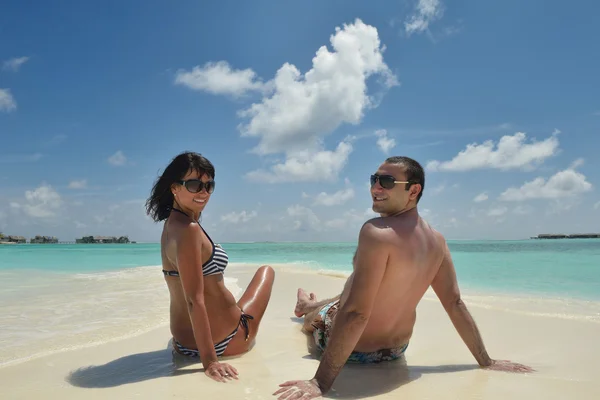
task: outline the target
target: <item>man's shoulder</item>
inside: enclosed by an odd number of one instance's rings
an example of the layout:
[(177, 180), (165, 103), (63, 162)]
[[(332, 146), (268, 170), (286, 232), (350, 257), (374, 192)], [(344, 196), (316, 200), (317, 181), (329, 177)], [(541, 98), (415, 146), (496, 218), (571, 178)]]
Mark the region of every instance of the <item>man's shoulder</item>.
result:
[(364, 244), (384, 246), (393, 242), (395, 237), (393, 229), (390, 226), (382, 217), (375, 217), (364, 222), (359, 233), (359, 241), (363, 242)]
[(435, 229), (436, 228), (430, 227), (431, 233), (433, 237), (441, 247), (446, 245), (446, 239), (444, 235), (440, 232)]
[(388, 232), (390, 227), (388, 223), (386, 223), (385, 219), (381, 217), (374, 217), (364, 222), (361, 228), (360, 234), (370, 235), (368, 236), (377, 235), (383, 235)]

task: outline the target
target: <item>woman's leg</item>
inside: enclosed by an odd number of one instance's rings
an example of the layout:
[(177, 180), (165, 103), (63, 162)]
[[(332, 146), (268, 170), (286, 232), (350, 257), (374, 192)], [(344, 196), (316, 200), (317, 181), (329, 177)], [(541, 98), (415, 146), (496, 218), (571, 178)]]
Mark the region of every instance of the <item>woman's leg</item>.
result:
[[(272, 267), (268, 266), (261, 266), (257, 271), (244, 293), (238, 302), (238, 305), (245, 314), (251, 315), (254, 319), (249, 319), (248, 322), (250, 333), (249, 342), (255, 338), (258, 330), (259, 325), (266, 310), (271, 294), (274, 281), (274, 271)], [(243, 328), (240, 325), (240, 328), (243, 332)]]

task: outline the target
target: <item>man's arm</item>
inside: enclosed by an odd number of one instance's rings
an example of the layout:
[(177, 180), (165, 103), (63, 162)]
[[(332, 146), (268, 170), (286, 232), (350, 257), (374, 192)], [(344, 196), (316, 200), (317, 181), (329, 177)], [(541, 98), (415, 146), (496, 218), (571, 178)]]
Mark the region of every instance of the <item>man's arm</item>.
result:
[(177, 265), (187, 304), (196, 343), (204, 368), (207, 370), (211, 363), (217, 361), (216, 352), (213, 345), (209, 321), (204, 300), (202, 266), (202, 240), (201, 229), (199, 225), (194, 223), (187, 226), (181, 234), (180, 240), (177, 246)]
[(455, 270), (448, 246), (444, 240), (444, 256), (438, 272), (431, 285), (449, 316), (455, 328), (481, 367), (482, 366), (486, 367), (491, 365), (492, 361), (486, 350), (479, 331), (470, 313), (461, 298), (456, 276)]
[(383, 241), (380, 229), (367, 222), (360, 231), (357, 251), (355, 257), (354, 275), (347, 300), (337, 313), (330, 337), (314, 379), (323, 393), (329, 391), (334, 381), (349, 357), (368, 322), (378, 290), (384, 274), (389, 256), (388, 244)]

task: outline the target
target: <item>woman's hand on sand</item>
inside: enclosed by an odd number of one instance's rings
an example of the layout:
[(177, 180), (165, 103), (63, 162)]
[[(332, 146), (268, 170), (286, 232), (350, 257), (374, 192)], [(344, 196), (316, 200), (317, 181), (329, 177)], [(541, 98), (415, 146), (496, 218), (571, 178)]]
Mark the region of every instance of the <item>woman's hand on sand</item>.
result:
[(484, 368), (488, 369), (500, 371), (521, 373), (534, 372), (535, 370), (527, 366), (522, 364), (516, 363), (506, 360), (492, 360), (492, 364)]
[(212, 379), (219, 382), (226, 382), (226, 380), (234, 379), (238, 379), (238, 372), (235, 368), (230, 365), (226, 363), (220, 363), (216, 361), (210, 364), (205, 370), (205, 374)]
[(282, 388), (272, 394), (275, 395), (281, 394), (277, 400), (290, 400), (299, 399), (306, 400), (321, 397), (323, 394), (321, 390), (314, 379), (312, 380), (304, 380), (288, 381), (278, 385)]

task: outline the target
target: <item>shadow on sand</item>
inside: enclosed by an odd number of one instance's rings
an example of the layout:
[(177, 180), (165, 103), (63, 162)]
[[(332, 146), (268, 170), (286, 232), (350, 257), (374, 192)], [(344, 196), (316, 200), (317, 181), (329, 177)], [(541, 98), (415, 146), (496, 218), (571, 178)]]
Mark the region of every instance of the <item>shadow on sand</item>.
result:
[(342, 370), (334, 383), (331, 394), (325, 395), (325, 398), (352, 399), (360, 399), (385, 394), (393, 391), (406, 384), (419, 379), (423, 374), (434, 373), (432, 374), (458, 372), (476, 369), (479, 367), (472, 365), (408, 366), (404, 358), (388, 363), (365, 365), (359, 365), (347, 364)]
[(91, 366), (80, 368), (73, 371), (66, 377), (66, 381), (75, 387), (90, 388), (108, 388), (157, 378), (203, 372), (203, 368), (180, 369), (198, 363), (198, 358), (187, 358), (174, 353), (170, 344), (165, 349), (150, 352), (134, 354), (119, 358), (103, 365)]
[[(194, 365), (200, 365), (197, 358), (188, 358), (174, 353), (170, 344), (166, 349), (125, 356), (102, 365), (82, 367), (73, 371), (66, 377), (66, 381), (73, 386), (84, 388), (109, 388), (163, 377), (176, 376), (203, 372), (204, 368), (185, 368)], [(344, 367), (335, 382), (331, 393), (324, 397), (329, 398), (357, 399), (385, 394), (419, 378), (424, 374), (450, 373), (478, 369), (477, 365), (408, 366), (404, 357), (396, 361), (365, 365), (348, 364)], [(306, 335), (309, 354), (303, 358), (318, 359), (319, 355), (310, 336)]]
[[(359, 399), (386, 394), (393, 391), (406, 384), (418, 379), (424, 374), (452, 373), (480, 369), (477, 365), (471, 364), (457, 365), (423, 366), (407, 365), (406, 359), (403, 355), (400, 359), (394, 361), (375, 364), (346, 364), (334, 382), (331, 392), (323, 397), (327, 398), (350, 399)], [(311, 335), (306, 335), (308, 354), (302, 358), (319, 359), (321, 355), (315, 345), (314, 340)]]

